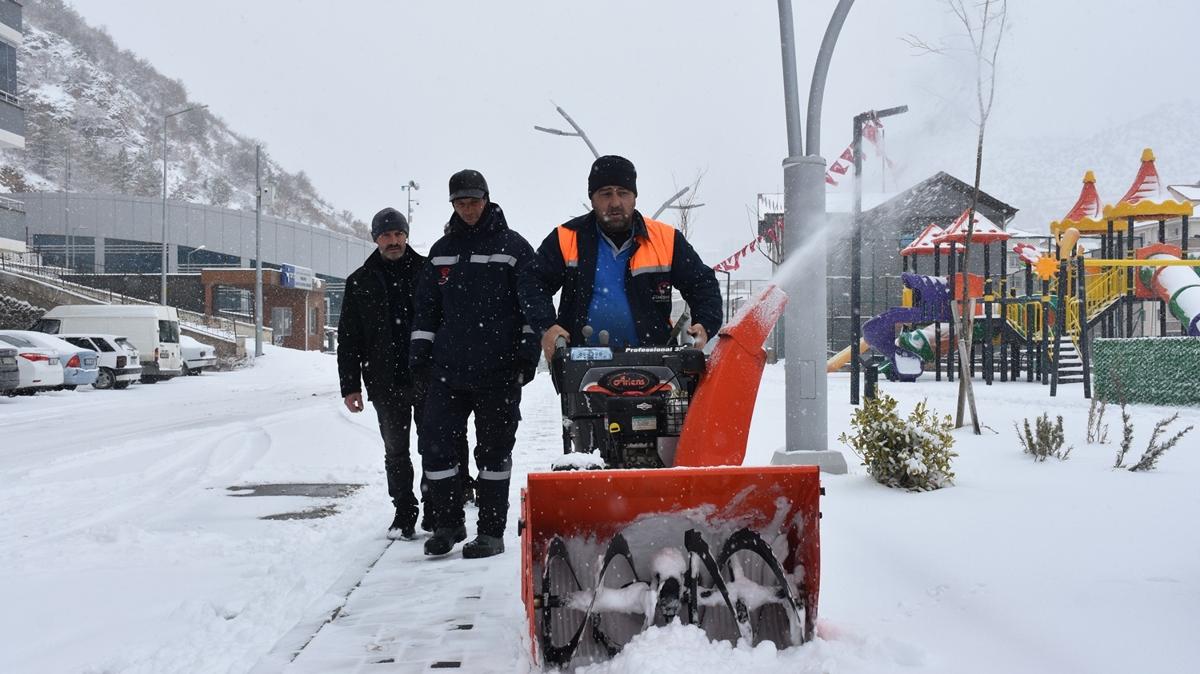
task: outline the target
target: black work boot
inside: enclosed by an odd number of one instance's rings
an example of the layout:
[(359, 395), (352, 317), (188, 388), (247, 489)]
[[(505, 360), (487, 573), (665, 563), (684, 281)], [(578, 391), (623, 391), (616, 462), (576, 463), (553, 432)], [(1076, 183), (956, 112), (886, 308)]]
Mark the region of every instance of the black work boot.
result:
[(426, 507), (429, 521), (435, 526), (434, 535), (425, 542), (424, 550), (426, 555), (444, 555), (451, 551), (455, 543), (465, 540), (466, 534), (464, 523), (464, 514), (461, 498), (462, 481), (458, 474), (444, 479), (427, 481)]
[(387, 538), (393, 540), (413, 540), (415, 536), (414, 525), (407, 516), (397, 512), (392, 522), (387, 531)]
[(477, 531), (482, 534), (497, 537), (502, 537), (505, 530), (509, 507), (508, 495), (510, 480), (506, 479), (499, 480), (479, 478), (475, 481), (476, 503), (478, 508)]
[(455, 544), (466, 539), (466, 530), (464, 524), (453, 528), (440, 528), (428, 539), (424, 542), (424, 554), (428, 556), (439, 556), (447, 554), (452, 550)]
[(473, 540), (464, 545), (462, 553), (464, 558), (485, 558), (501, 554), (504, 550), (504, 544), (502, 538), (480, 534)]

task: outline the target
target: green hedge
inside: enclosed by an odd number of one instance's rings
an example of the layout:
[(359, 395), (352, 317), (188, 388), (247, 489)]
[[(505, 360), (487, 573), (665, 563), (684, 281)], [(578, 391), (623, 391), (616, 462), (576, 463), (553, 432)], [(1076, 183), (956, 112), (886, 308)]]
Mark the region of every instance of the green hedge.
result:
[(1200, 406), (1200, 337), (1169, 337), (1164, 338), (1094, 339), (1092, 353), (1092, 370), (1096, 398), (1108, 402), (1119, 402), (1122, 397), (1129, 403)]

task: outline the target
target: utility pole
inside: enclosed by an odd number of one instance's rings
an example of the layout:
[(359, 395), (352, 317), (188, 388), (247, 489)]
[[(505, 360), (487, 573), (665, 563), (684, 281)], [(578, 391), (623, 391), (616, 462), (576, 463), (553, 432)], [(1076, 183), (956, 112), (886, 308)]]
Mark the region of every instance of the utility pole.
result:
[(263, 298), (261, 244), (261, 220), (262, 198), (263, 192), (261, 182), (261, 145), (256, 145), (256, 179), (255, 202), (255, 338), (255, 357), (263, 356)]

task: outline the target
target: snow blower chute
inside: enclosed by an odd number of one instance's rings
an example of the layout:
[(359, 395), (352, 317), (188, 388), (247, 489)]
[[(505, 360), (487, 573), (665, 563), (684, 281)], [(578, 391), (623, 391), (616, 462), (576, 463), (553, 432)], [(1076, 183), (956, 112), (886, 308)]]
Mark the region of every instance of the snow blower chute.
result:
[(561, 347), (552, 362), (552, 376), (562, 399), (565, 453), (553, 472), (531, 473), (521, 495), (522, 591), (536, 660), (546, 667), (573, 667), (614, 657), (639, 631), (676, 620), (702, 628), (710, 638), (755, 644), (770, 640), (780, 649), (804, 643), (814, 635), (819, 585), (819, 472), (815, 466), (740, 467), (766, 355), (762, 345), (786, 304), (786, 295), (774, 286), (767, 288), (721, 332), (710, 357), (693, 348)]

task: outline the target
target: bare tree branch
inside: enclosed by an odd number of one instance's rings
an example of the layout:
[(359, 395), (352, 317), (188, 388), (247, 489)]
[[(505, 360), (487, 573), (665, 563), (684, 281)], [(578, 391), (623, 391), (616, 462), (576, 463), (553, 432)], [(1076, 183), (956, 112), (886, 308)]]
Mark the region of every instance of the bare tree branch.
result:
[(927, 54), (944, 55), (947, 50), (945, 47), (936, 47), (930, 44), (920, 37), (911, 33), (899, 39), (916, 51), (923, 55)]

